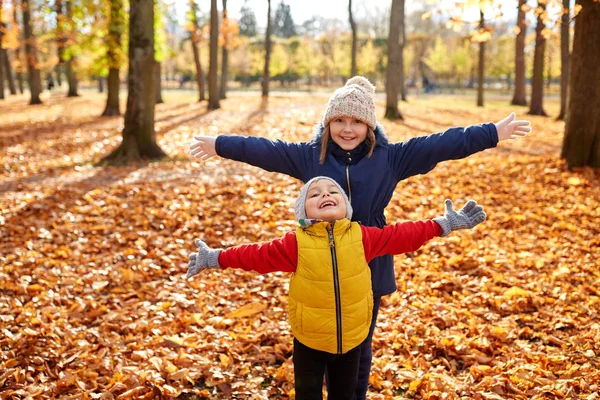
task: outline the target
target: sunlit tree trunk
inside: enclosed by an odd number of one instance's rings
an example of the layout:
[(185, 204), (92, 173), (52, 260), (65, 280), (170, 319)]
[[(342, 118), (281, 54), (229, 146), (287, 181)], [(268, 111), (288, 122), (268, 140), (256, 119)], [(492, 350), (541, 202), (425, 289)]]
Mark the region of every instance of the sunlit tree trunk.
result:
[(222, 63), (221, 68), (220, 99), (225, 99), (226, 95), (228, 75), (228, 42), (230, 33), (229, 32), (229, 24), (227, 8), (227, 0), (222, 0), (223, 8), (223, 38), (224, 38), (222, 50), (222, 55), (221, 59)]
[[(478, 75), (477, 101), (477, 107), (484, 107), (484, 91), (485, 69), (485, 42), (480, 40), (479, 45)], [(485, 29), (484, 11), (480, 10), (480, 20), (479, 27), (480, 31)]]
[(271, 0), (267, 0), (268, 2), (267, 24), (265, 44), (265, 59), (263, 76), (262, 81), (262, 96), (267, 97), (269, 93), (270, 67), (271, 45), (271, 29), (272, 31), (271, 22)]
[[(71, 50), (69, 59), (66, 62), (66, 66), (65, 71), (67, 78), (69, 87), (67, 97), (78, 97), (78, 82), (77, 75), (75, 69), (76, 61), (76, 57)], [(73, 18), (72, 11), (72, 0), (66, 0), (66, 16), (68, 20), (72, 23)], [(69, 34), (75, 36), (75, 30), (71, 28)]]
[(56, 24), (56, 42), (58, 61), (57, 65), (55, 67), (55, 72), (58, 86), (62, 86), (62, 75), (64, 68), (65, 64), (65, 60), (64, 56), (66, 39), (65, 34), (63, 6), (63, 0), (55, 0)]
[(537, 19), (536, 30), (536, 39), (534, 57), (534, 61), (532, 81), (532, 91), (530, 109), (528, 114), (546, 116), (543, 106), (544, 78), (544, 63), (546, 40), (543, 33), (545, 26), (543, 18), (546, 12), (546, 4), (541, 2), (537, 5), (542, 9)]
[(108, 80), (108, 89), (106, 106), (102, 116), (114, 116), (121, 115), (120, 110), (119, 89), (120, 91), (120, 74), (121, 58), (120, 51), (122, 35), (125, 28), (125, 13), (123, 0), (110, 0), (110, 11), (107, 41), (107, 59), (109, 67)]
[(400, 33), (400, 29), (402, 10), (404, 7), (404, 0), (392, 0), (390, 19), (388, 42), (388, 62), (386, 74), (386, 105), (385, 118), (393, 120), (398, 119), (404, 119), (398, 107), (398, 97), (400, 89), (401, 62)]
[[(21, 37), (17, 38), (19, 42), (18, 45), (15, 49), (15, 71), (17, 82), (19, 90), (22, 95), (24, 92), (24, 87), (23, 76), (22, 69), (23, 71), (21, 56), (21, 50), (22, 42)], [(18, 24), (17, 13), (18, 8), (19, 10), (19, 5), (16, 0), (13, 3), (13, 24)]]
[(194, 57), (194, 61), (196, 69), (196, 80), (199, 93), (199, 101), (205, 101), (205, 96), (204, 79), (200, 59), (200, 51), (199, 47), (200, 41), (200, 30), (197, 13), (197, 7), (194, 0), (190, 0), (190, 3), (192, 15), (192, 20), (193, 30), (191, 33), (191, 38), (192, 46)]
[(357, 29), (356, 24), (353, 18), (352, 7), (352, 0), (349, 0), (348, 8), (349, 14), (349, 22), (351, 29), (352, 34), (351, 57), (351, 76), (357, 76), (357, 59), (356, 61), (357, 53)]
[(154, 0), (130, 0), (129, 48), (128, 95), (123, 134), (121, 145), (103, 160), (111, 164), (122, 164), (141, 159), (154, 159), (167, 156), (158, 145), (156, 141), (154, 126), (155, 89), (154, 84), (154, 70), (153, 66), (155, 61), (154, 44)]
[(563, 120), (565, 117), (567, 106), (568, 83), (570, 63), (569, 62), (569, 40), (570, 6), (570, 0), (563, 0), (563, 13), (561, 17), (561, 68), (560, 91), (560, 111), (557, 120)]
[(154, 67), (154, 76), (156, 95), (156, 99), (155, 103), (157, 104), (161, 104), (164, 102), (162, 96), (161, 83), (161, 63), (157, 61), (156, 60)]
[(23, 16), (24, 35), (25, 43), (25, 51), (27, 60), (28, 78), (31, 97), (30, 100), (30, 104), (41, 104), (40, 93), (41, 95), (41, 77), (39, 67), (37, 60), (37, 51), (35, 43), (35, 38), (33, 34), (30, 18), (30, 9), (29, 2), (25, 0), (22, 0), (21, 4)]
[(406, 85), (404, 65), (404, 50), (406, 42), (406, 37), (405, 14), (405, 1), (403, 0), (401, 5), (400, 28), (400, 75), (399, 79), (400, 85), (400, 96), (402, 101), (407, 101), (406, 94)]
[(526, 81), (525, 74), (526, 70), (525, 61), (525, 41), (527, 25), (526, 23), (524, 7), (527, 7), (527, 0), (519, 0), (517, 20), (517, 27), (519, 31), (516, 38), (515, 55), (515, 85), (513, 98), (511, 102), (512, 105), (526, 105)]
[(600, 2), (592, 0), (577, 0), (576, 4), (582, 6), (581, 10), (575, 19), (575, 27), (569, 80), (570, 84), (565, 125), (565, 134), (561, 156), (566, 159), (569, 167), (591, 166), (593, 168), (600, 168), (600, 111), (600, 71), (600, 9)]
[(220, 108), (219, 98), (218, 83), (218, 21), (217, 0), (211, 0), (210, 36), (210, 50), (209, 81), (209, 99), (208, 110), (214, 110)]
[(13, 70), (11, 64), (11, 62), (9, 56), (9, 51), (6, 49), (3, 50), (4, 54), (4, 67), (5, 77), (7, 81), (9, 86), (9, 90), (11, 95), (16, 95), (16, 88), (14, 79), (13, 74)]

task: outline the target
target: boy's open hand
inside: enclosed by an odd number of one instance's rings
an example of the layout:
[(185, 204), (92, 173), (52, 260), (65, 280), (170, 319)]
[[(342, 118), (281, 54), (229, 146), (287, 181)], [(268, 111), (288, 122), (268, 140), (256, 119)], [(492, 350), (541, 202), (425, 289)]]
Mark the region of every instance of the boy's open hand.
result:
[(194, 136), (194, 140), (189, 147), (191, 155), (196, 159), (203, 161), (205, 161), (212, 157), (216, 155), (216, 151), (215, 147), (216, 139), (215, 137), (203, 136)]
[(456, 230), (472, 228), (486, 220), (487, 215), (483, 210), (482, 206), (477, 204), (474, 200), (469, 200), (464, 207), (457, 211), (453, 209), (452, 201), (448, 199), (445, 202), (445, 212), (444, 216), (432, 219), (441, 226), (443, 232), (441, 236), (445, 236)]
[(518, 137), (525, 136), (531, 131), (530, 121), (526, 120), (515, 120), (515, 113), (513, 112), (508, 116), (495, 124), (497, 130), (499, 142), (500, 141), (511, 139), (517, 139)]
[(212, 249), (207, 246), (202, 240), (196, 239), (196, 244), (199, 248), (198, 253), (191, 253), (189, 256), (189, 266), (187, 276), (189, 278), (197, 274), (201, 271), (207, 268), (220, 268), (218, 261), (219, 254), (223, 249)]

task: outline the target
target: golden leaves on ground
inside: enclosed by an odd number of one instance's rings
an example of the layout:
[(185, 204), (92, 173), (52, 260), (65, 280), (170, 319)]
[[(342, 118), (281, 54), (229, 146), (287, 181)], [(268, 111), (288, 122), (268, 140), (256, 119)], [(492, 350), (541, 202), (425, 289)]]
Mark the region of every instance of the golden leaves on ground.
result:
[[(0, 206), (0, 397), (122, 399), (157, 398), (293, 398), (292, 336), (286, 318), (288, 276), (280, 274), (265, 276), (237, 271), (208, 271), (188, 282), (185, 278), (188, 252), (195, 251), (194, 238), (201, 238), (214, 247), (275, 238), (295, 227), (292, 208), (300, 184), (290, 178), (215, 158), (202, 165), (184, 157), (192, 134), (237, 133), (297, 141), (309, 139), (328, 96), (273, 96), (267, 100), (232, 94), (219, 111), (207, 113), (204, 104), (168, 103), (157, 106), (157, 138), (172, 160), (113, 168), (89, 166), (119, 143), (120, 118), (100, 119), (104, 97), (88, 94), (77, 99), (49, 98), (43, 106), (28, 108), (25, 99), (9, 99), (1, 105), (0, 139), (2, 172)], [(489, 220), (474, 229), (431, 241), (420, 251), (395, 258), (398, 292), (384, 298), (373, 343), (374, 358), (369, 398), (490, 399), (596, 398), (600, 381), (600, 325), (599, 321), (600, 175), (589, 169), (570, 172), (558, 159), (563, 123), (532, 116), (534, 131), (529, 137), (462, 160), (441, 163), (430, 173), (401, 182), (386, 213), (389, 221), (430, 218), (442, 213), (445, 197), (460, 205), (472, 197), (485, 207)], [(502, 119), (512, 108), (470, 110), (457, 98), (429, 98), (402, 105), (407, 123), (382, 122), (392, 142), (454, 126)]]

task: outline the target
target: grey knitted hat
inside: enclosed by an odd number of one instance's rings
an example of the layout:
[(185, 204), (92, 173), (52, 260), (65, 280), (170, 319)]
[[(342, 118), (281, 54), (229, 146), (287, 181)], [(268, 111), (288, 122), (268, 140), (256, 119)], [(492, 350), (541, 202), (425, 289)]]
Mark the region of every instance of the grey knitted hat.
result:
[(376, 120), (374, 98), (375, 87), (368, 79), (361, 76), (355, 76), (347, 81), (345, 85), (335, 91), (329, 100), (327, 106), (322, 122), (325, 127), (333, 119), (337, 117), (350, 117), (358, 119), (366, 123), (371, 129), (375, 130), (377, 121)]
[(326, 179), (330, 181), (335, 184), (342, 194), (344, 198), (346, 205), (346, 213), (345, 218), (351, 220), (353, 211), (351, 204), (345, 192), (338, 183), (334, 180), (328, 177), (324, 176), (318, 176), (309, 180), (301, 189), (300, 194), (295, 204), (294, 210), (295, 216), (297, 221), (307, 218), (306, 214), (305, 205), (307, 193), (310, 186), (314, 182), (319, 180)]

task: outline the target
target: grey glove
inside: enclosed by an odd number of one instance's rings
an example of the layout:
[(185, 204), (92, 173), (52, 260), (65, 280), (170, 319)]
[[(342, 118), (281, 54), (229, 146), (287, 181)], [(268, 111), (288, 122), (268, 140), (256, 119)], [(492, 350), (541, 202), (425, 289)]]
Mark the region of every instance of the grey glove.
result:
[(189, 278), (197, 274), (201, 271), (207, 268), (220, 268), (218, 261), (219, 254), (223, 249), (212, 249), (207, 246), (202, 240), (196, 239), (195, 243), (199, 248), (198, 253), (191, 253), (189, 256), (189, 266), (187, 276)]
[(463, 208), (457, 211), (453, 209), (452, 201), (448, 199), (445, 202), (445, 212), (444, 216), (432, 219), (439, 224), (443, 231), (441, 236), (445, 236), (453, 231), (463, 229), (472, 228), (477, 225), (486, 220), (487, 214), (483, 211), (483, 207), (479, 205), (473, 200), (469, 200)]

